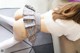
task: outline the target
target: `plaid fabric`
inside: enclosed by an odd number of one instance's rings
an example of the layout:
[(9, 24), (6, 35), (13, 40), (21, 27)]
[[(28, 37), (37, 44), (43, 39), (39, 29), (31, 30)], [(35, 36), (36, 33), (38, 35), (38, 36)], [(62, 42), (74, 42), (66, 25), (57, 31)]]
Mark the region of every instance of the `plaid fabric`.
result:
[[(24, 9), (23, 10), (23, 20), (25, 24), (25, 27), (28, 32), (28, 37), (29, 41), (33, 44), (35, 42), (36, 38), (36, 33), (40, 32), (40, 14), (37, 14), (33, 8), (34, 7), (28, 6), (30, 5), (25, 5)], [(37, 20), (38, 20), (38, 21), (37, 22)]]

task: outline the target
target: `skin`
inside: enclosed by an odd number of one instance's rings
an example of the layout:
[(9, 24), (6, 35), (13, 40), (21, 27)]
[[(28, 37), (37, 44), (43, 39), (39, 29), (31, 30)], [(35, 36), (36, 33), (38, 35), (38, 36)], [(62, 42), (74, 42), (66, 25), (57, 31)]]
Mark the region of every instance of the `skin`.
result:
[[(21, 41), (28, 37), (28, 35), (26, 34), (28, 34), (23, 26), (22, 30), (21, 30), (18, 28), (20, 24), (19, 25), (19, 21), (21, 23), (23, 23), (24, 26), (24, 23), (18, 20), (22, 19), (20, 18), (23, 18), (23, 8), (20, 9), (15, 12), (15, 13), (14, 17), (16, 21), (14, 24), (13, 29), (15, 35), (13, 36), (17, 39), (15, 40)], [(44, 21), (45, 17), (42, 13), (41, 18), (41, 32), (49, 33), (46, 26)], [(19, 35), (21, 31), (22, 32), (24, 33), (21, 34), (24, 34), (24, 36)], [(58, 10), (58, 7), (57, 9), (55, 8), (54, 10)], [(17, 30), (16, 28), (17, 26)], [(24, 30), (24, 32), (22, 31)], [(64, 3), (63, 2), (63, 4), (64, 4)], [(63, 7), (63, 6), (62, 5), (62, 7)], [(60, 8), (60, 7), (59, 6), (59, 8)], [(15, 26), (15, 27), (14, 28), (14, 26)]]
[[(14, 16), (16, 21), (14, 24), (13, 28), (14, 34), (14, 36), (16, 40), (21, 41), (27, 38), (28, 36), (27, 30), (25, 30), (24, 25), (25, 24), (21, 21), (20, 21), (23, 17), (23, 9), (20, 9), (16, 11)], [(41, 32), (45, 32), (48, 33), (47, 27), (46, 26), (44, 22), (44, 16), (41, 16), (41, 30), (40, 28)], [(20, 23), (22, 24), (19, 24)], [(21, 28), (21, 29), (20, 30), (20, 28)], [(21, 34), (21, 35), (20, 36), (20, 34)]]

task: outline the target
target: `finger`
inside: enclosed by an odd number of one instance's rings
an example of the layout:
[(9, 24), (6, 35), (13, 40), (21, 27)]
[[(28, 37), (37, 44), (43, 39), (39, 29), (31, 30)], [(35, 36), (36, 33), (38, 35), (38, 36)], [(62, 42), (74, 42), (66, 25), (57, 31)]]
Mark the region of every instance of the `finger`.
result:
[(20, 9), (19, 9), (15, 12), (14, 16), (15, 20), (17, 20), (23, 17), (23, 8)]
[(28, 34), (25, 28), (25, 26), (23, 20), (24, 19), (20, 19), (14, 23), (13, 30), (15, 39), (19, 41), (22, 41), (28, 37), (28, 35), (26, 34)]

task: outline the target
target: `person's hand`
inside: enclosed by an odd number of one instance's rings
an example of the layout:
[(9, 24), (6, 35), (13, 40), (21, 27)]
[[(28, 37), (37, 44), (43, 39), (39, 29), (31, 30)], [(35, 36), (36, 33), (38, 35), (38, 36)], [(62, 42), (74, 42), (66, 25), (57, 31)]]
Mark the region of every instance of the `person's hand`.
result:
[(13, 30), (14, 36), (16, 40), (21, 41), (27, 38), (28, 36), (27, 37), (28, 34), (25, 28), (23, 20), (23, 9), (22, 8), (18, 10), (17, 10), (14, 16), (16, 21), (15, 22), (13, 26)]
[(17, 20), (23, 17), (23, 8), (21, 8), (17, 10), (14, 15), (15, 20)]

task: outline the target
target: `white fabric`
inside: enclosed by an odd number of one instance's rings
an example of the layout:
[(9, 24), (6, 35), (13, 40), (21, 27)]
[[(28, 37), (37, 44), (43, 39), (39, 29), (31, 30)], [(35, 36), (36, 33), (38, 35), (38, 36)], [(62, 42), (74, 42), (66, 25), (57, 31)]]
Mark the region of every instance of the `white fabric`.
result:
[(72, 20), (61, 20), (59, 19), (55, 21), (65, 28), (65, 32), (64, 35), (70, 40), (75, 41), (79, 39), (80, 39), (80, 25), (75, 22)]
[(47, 27), (47, 28), (51, 34), (58, 36), (59, 36), (63, 35), (63, 31), (60, 30), (63, 30), (63, 26), (62, 28), (58, 23), (57, 25), (55, 21), (53, 21), (52, 16), (52, 12), (54, 11), (50, 10), (50, 11), (43, 15), (45, 19), (45, 23)]
[(75, 41), (79, 39), (80, 39), (80, 25), (75, 22), (72, 20), (65, 20), (57, 19), (54, 21), (52, 17), (52, 13), (53, 11), (51, 9), (50, 11), (46, 13), (43, 15), (45, 17), (44, 21), (45, 19), (45, 25), (46, 25), (48, 30), (51, 34), (59, 37), (63, 35), (64, 35), (70, 40)]

